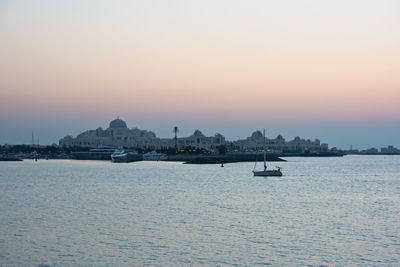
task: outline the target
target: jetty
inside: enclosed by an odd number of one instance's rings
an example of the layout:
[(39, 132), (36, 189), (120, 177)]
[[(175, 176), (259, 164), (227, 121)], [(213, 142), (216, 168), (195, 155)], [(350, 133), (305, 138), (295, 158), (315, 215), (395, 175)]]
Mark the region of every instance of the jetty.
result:
[[(216, 154), (218, 155), (213, 154), (205, 155), (206, 154), (198, 155), (191, 155), (179, 154), (177, 155), (169, 155), (165, 161), (170, 161), (183, 162), (186, 164), (216, 164), (227, 163), (246, 162), (263, 161), (263, 157), (261, 155), (258, 157), (254, 154), (224, 154), (226, 155)], [(277, 162), (286, 161), (274, 155), (268, 156), (268, 161)]]

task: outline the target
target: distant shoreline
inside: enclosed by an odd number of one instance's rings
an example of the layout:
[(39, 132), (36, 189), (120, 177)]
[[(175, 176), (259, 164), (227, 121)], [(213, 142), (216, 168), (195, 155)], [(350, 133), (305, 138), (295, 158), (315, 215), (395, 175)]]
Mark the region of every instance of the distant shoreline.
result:
[[(168, 155), (167, 159), (160, 161), (171, 162), (182, 162), (185, 164), (213, 164), (230, 163), (263, 161), (263, 155), (260, 153), (228, 153), (226, 154), (184, 154)], [(357, 155), (380, 156), (395, 155), (399, 156), (399, 154), (364, 154), (336, 152), (326, 152), (322, 153), (283, 153), (267, 154), (267, 162), (283, 162), (288, 161), (281, 158), (283, 157), (287, 158), (294, 157), (342, 157), (346, 155)], [(42, 160), (49, 159), (65, 159), (76, 160), (111, 161), (111, 158), (106, 157), (78, 158), (71, 155), (64, 155), (60, 158), (58, 154), (50, 155), (41, 155), (36, 158), (30, 157), (18, 157), (12, 154), (4, 154), (0, 156), (0, 161), (22, 161), (25, 159), (38, 159)]]
[[(165, 161), (174, 161), (183, 162), (186, 164), (216, 164), (227, 163), (246, 162), (263, 161), (263, 155), (245, 154), (236, 154), (214, 155), (181, 155), (169, 155)], [(284, 160), (276, 156), (268, 156), (266, 161), (274, 161), (279, 162)]]
[[(234, 154), (229, 153), (224, 155), (183, 155), (170, 155), (166, 161), (181, 161), (187, 164), (216, 164), (227, 163), (244, 162), (248, 162), (263, 161), (263, 154), (246, 153)], [(291, 153), (269, 154), (266, 160), (270, 162), (280, 162), (287, 161), (281, 158), (282, 157), (331, 157), (341, 157), (345, 155), (342, 153), (327, 152), (325, 153)]]

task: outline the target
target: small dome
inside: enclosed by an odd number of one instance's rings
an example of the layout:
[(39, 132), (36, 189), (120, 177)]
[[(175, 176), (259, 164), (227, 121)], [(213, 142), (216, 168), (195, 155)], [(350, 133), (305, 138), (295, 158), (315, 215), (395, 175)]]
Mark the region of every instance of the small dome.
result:
[(195, 130), (194, 134), (192, 135), (203, 135), (201, 131), (199, 130)]
[(118, 118), (110, 122), (109, 127), (110, 128), (127, 128), (127, 126), (126, 122)]

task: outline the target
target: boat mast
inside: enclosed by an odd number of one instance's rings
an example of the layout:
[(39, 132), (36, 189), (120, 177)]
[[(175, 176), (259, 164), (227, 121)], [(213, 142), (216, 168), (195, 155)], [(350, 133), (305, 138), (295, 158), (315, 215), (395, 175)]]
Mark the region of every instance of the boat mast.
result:
[(265, 127), (263, 130), (264, 142), (263, 146), (264, 150), (264, 170), (268, 169), (267, 168), (266, 163), (266, 147), (265, 132)]

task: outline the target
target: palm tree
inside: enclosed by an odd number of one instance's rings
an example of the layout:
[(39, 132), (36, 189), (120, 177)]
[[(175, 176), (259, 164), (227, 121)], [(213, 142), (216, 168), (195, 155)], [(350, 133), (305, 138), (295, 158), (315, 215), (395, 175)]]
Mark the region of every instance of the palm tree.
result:
[(178, 127), (176, 126), (174, 126), (173, 131), (175, 135), (174, 139), (175, 143), (175, 148), (177, 151), (177, 134), (179, 131)]

